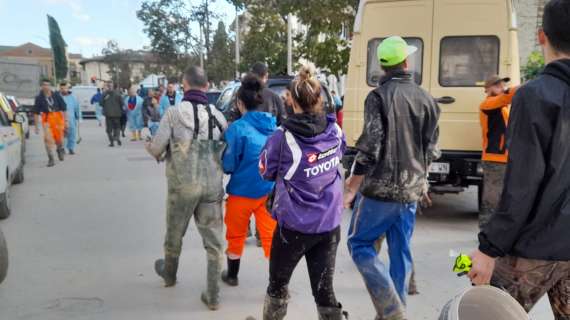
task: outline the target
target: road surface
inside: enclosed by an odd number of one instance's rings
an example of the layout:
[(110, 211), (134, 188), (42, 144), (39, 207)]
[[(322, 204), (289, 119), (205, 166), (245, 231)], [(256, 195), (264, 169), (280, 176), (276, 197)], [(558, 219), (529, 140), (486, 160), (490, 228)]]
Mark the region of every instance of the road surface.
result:
[[(0, 320), (80, 320), (97, 319), (180, 320), (184, 319), (217, 320), (244, 320), (248, 315), (260, 319), (267, 280), (267, 262), (263, 259), (261, 249), (250, 239), (242, 262), (239, 287), (231, 288), (222, 284), (221, 309), (216, 312), (208, 311), (199, 300), (200, 292), (205, 286), (205, 253), (195, 227), (192, 223), (185, 239), (177, 287), (165, 289), (153, 270), (154, 260), (162, 255), (162, 244), (165, 227), (165, 188), (164, 167), (146, 156), (142, 142), (125, 142), (123, 147), (108, 148), (104, 128), (96, 127), (94, 120), (82, 123), (83, 142), (77, 148), (77, 155), (68, 157), (53, 168), (45, 168), (46, 158), (39, 136), (29, 139), (25, 183), (14, 187), (12, 216), (0, 224), (7, 239), (10, 255), (10, 269), (6, 281), (0, 285)], [(475, 189), (462, 194), (435, 198), (435, 206), (419, 217), (414, 240), (414, 251), (420, 295), (409, 298), (409, 320), (438, 319), (442, 305), (469, 285), (465, 278), (459, 278), (451, 272), (452, 260), (449, 256), (450, 250), (469, 253), (476, 245), (477, 226)], [(344, 239), (338, 253), (335, 285), (338, 299), (350, 313), (352, 319), (370, 320), (374, 318), (374, 311), (362, 281), (348, 254)], [(290, 285), (291, 299), (287, 319), (317, 319), (304, 261), (297, 269)], [(553, 318), (546, 301), (542, 301), (532, 315), (535, 320), (549, 320)], [(346, 212), (342, 223), (345, 236), (351, 212)]]

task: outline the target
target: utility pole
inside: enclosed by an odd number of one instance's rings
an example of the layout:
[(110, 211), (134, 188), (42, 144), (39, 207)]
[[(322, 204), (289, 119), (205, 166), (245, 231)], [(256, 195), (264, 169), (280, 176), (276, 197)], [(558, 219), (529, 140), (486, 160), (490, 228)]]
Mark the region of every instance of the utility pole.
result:
[(236, 12), (235, 19), (235, 34), (236, 32), (235, 41), (235, 54), (236, 78), (237, 80), (240, 76), (239, 70), (240, 58), (240, 35), (239, 16), (238, 7), (236, 4), (235, 8)]
[(292, 63), (293, 65), (292, 50), (292, 21), (293, 15), (289, 12), (287, 19), (287, 72), (288, 76), (293, 74), (293, 70)]

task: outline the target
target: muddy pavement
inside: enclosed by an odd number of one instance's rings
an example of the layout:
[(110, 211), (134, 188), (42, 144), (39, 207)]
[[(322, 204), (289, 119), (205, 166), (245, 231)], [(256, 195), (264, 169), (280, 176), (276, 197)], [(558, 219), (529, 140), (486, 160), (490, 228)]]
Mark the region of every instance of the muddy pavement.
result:
[[(77, 147), (77, 156), (68, 156), (65, 162), (51, 169), (45, 168), (46, 160), (39, 136), (29, 139), (25, 183), (14, 187), (12, 217), (0, 223), (9, 245), (11, 263), (7, 279), (0, 287), (0, 319), (15, 320), (159, 319), (242, 320), (249, 316), (261, 319), (262, 306), (268, 275), (268, 265), (253, 238), (248, 242), (240, 273), (240, 287), (232, 288), (222, 285), (221, 308), (218, 312), (208, 311), (199, 301), (200, 291), (205, 287), (206, 257), (193, 222), (185, 238), (177, 286), (165, 289), (153, 270), (153, 260), (161, 255), (165, 224), (165, 187), (164, 168), (146, 155), (141, 142), (124, 142), (123, 147), (108, 148), (103, 128), (96, 127), (95, 122), (87, 120), (82, 125), (83, 142)], [(451, 272), (452, 260), (449, 256), (450, 249), (469, 253), (476, 245), (476, 189), (459, 195), (435, 196), (434, 207), (419, 215), (414, 241), (414, 249), (419, 295), (409, 298), (409, 319), (436, 319), (444, 303), (469, 284), (465, 278), (459, 278)], [(362, 281), (348, 254), (345, 242), (350, 213), (346, 212), (343, 223), (343, 241), (339, 249), (335, 283), (338, 298), (354, 319), (373, 320), (373, 309)], [(316, 310), (311, 296), (306, 268), (303, 261), (296, 271), (290, 284), (291, 300), (287, 319), (317, 319)], [(535, 320), (549, 320), (554, 319), (544, 299), (532, 314)]]

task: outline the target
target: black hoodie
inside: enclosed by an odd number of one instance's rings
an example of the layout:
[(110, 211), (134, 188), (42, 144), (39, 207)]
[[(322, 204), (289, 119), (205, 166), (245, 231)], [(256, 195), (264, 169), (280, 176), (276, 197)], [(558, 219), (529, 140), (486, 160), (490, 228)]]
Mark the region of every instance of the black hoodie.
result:
[(285, 122), (284, 120), (283, 126), (294, 134), (299, 136), (311, 138), (316, 136), (324, 132), (328, 125), (327, 117), (324, 113), (314, 114), (302, 113), (304, 114), (294, 114), (289, 116)]
[(570, 59), (554, 61), (547, 65), (544, 71), (534, 80), (521, 87), (515, 96), (512, 105), (508, 134), (509, 154), (505, 184), (499, 209), (479, 235), (481, 252), (494, 257), (508, 255), (532, 259), (562, 261), (570, 261), (570, 76)]

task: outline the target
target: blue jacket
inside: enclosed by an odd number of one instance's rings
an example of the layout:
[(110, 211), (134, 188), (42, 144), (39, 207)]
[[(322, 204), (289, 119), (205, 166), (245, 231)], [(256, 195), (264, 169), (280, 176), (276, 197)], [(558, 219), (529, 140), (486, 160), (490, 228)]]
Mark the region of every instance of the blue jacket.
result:
[[(159, 106), (160, 113), (161, 117), (162, 117), (171, 106), (166, 92), (165, 94), (160, 97)], [(180, 104), (182, 100), (183, 96), (183, 94), (177, 91), (175, 91), (175, 97), (174, 102), (175, 100), (175, 105), (173, 106)]]
[(269, 113), (250, 111), (245, 114), (242, 118), (232, 123), (225, 133), (225, 138), (227, 145), (223, 158), (223, 166), (224, 172), (232, 175), (227, 186), (227, 193), (233, 195), (256, 199), (263, 197), (269, 194), (273, 187), (273, 182), (265, 181), (259, 173), (259, 157), (261, 152), (269, 137), (273, 134), (276, 129), (276, 118)]

